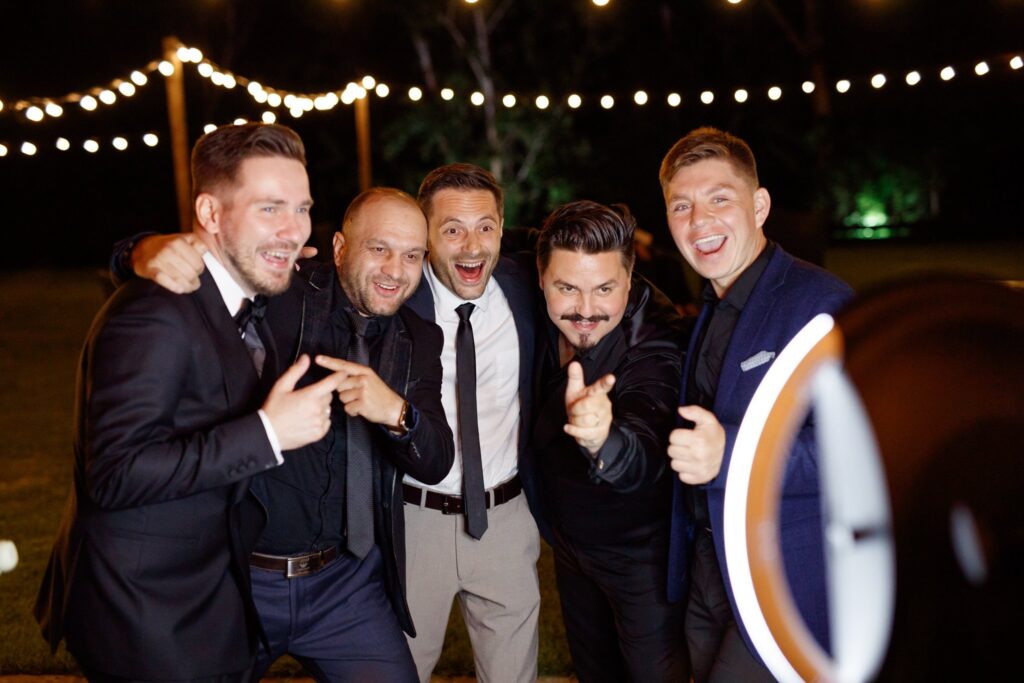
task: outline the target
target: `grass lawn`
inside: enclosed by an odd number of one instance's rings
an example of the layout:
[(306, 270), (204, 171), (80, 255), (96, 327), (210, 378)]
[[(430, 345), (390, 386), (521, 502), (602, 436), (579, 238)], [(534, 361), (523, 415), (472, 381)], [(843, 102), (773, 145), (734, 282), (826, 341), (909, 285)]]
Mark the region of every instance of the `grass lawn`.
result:
[[(77, 671), (73, 661), (61, 648), (56, 657), (51, 656), (30, 613), (71, 482), (71, 432), (75, 376), (79, 353), (90, 323), (105, 297), (101, 275), (91, 270), (52, 271), (39, 270), (0, 274), (0, 435), (0, 538), (15, 541), (20, 557), (19, 566), (11, 573), (0, 575), (0, 674), (37, 673), (64, 673)], [(563, 675), (571, 670), (558, 603), (550, 551), (545, 545), (539, 567), (542, 595), (539, 667), (540, 675)], [(455, 608), (452, 616), (444, 651), (436, 673), (443, 675), (472, 674), (473, 660), (465, 630)], [(270, 673), (281, 675), (297, 674), (299, 666), (292, 661), (280, 661)]]

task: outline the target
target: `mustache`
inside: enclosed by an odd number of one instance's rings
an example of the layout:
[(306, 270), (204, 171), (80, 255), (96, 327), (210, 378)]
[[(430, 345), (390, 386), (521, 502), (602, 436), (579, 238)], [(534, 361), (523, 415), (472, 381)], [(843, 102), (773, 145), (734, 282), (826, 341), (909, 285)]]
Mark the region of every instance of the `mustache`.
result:
[(600, 314), (587, 317), (577, 313), (571, 314), (563, 314), (560, 319), (564, 321), (567, 321), (575, 323), (584, 322), (593, 323), (611, 320), (609, 316), (605, 314)]

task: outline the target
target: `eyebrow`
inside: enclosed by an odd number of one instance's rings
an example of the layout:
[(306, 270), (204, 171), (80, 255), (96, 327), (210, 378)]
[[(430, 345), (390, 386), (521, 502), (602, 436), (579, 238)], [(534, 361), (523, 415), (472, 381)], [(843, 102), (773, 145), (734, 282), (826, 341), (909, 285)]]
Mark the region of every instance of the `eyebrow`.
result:
[[(604, 282), (598, 284), (593, 288), (595, 289), (608, 286), (618, 286), (619, 282), (617, 278), (613, 278)], [(565, 285), (573, 287), (577, 289), (582, 289), (579, 285), (559, 278), (554, 281), (553, 284), (558, 285)]]
[[(288, 204), (287, 200), (270, 196), (258, 197), (253, 200), (253, 203), (260, 204), (272, 204), (278, 206)], [(310, 197), (299, 203), (300, 206), (312, 206), (314, 202)]]

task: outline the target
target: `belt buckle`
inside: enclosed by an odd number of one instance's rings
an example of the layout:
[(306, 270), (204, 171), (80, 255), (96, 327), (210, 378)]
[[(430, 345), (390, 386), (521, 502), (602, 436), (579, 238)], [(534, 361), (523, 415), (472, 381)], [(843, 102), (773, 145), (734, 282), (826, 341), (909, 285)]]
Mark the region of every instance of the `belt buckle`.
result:
[(443, 495), (442, 500), (441, 511), (443, 515), (447, 515), (454, 514), (454, 511), (450, 509), (451, 496)]
[(288, 559), (287, 563), (286, 578), (295, 578), (305, 576), (312, 574), (322, 567), (322, 550), (317, 553)]

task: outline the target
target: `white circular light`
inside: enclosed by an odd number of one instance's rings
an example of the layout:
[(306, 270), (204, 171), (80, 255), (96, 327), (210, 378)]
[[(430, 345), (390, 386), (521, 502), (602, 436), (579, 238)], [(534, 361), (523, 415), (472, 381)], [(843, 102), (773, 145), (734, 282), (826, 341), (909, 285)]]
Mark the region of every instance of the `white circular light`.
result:
[(377, 82), (372, 76), (367, 75), (362, 78), (361, 81), (362, 86), (366, 89), (369, 90), (374, 88)]
[(294, 95), (290, 93), (284, 96), (283, 103), (285, 107), (290, 109), (296, 107), (298, 98)]
[(769, 100), (775, 101), (779, 100), (782, 95), (782, 89), (778, 86), (773, 86), (769, 88), (768, 93)]
[(58, 104), (54, 102), (50, 102), (45, 105), (45, 113), (50, 116), (55, 118), (61, 116), (63, 112), (63, 108)]
[(681, 95), (678, 93), (672, 92), (667, 97), (667, 102), (669, 106), (673, 107), (677, 107), (681, 104), (682, 100)]
[(247, 120), (244, 118), (239, 117), (239, 118), (234, 119), (233, 124), (237, 126), (246, 124)]
[(251, 96), (256, 97), (260, 93), (264, 93), (264, 89), (260, 83), (255, 81), (250, 81), (246, 88), (246, 89)]
[(700, 94), (700, 98), (701, 102), (707, 105), (711, 104), (714, 100), (714, 92), (705, 90)]
[(190, 61), (197, 64), (201, 62), (203, 58), (203, 54), (199, 49), (195, 48), (189, 48), (188, 52), (189, 60)]
[(258, 103), (262, 104), (267, 102), (269, 98), (268, 94), (262, 90), (258, 90), (253, 96), (254, 101)]
[(176, 55), (179, 60), (186, 63), (190, 61), (190, 56), (189, 49), (184, 46), (180, 46), (176, 51)]
[(157, 135), (153, 133), (148, 133), (143, 136), (143, 143), (149, 147), (155, 147), (159, 143), (159, 139)]
[(282, 96), (278, 93), (269, 93), (267, 96), (267, 103), (272, 107), (279, 107), (282, 103)]
[(32, 156), (36, 154), (37, 150), (36, 144), (27, 141), (22, 143), (20, 150), (22, 153), (28, 156)]
[(1012, 57), (1009, 63), (1010, 67), (1014, 70), (1018, 70), (1024, 66), (1024, 60), (1020, 55)]
[(567, 98), (567, 102), (570, 108), (575, 109), (579, 108), (582, 103), (582, 98), (577, 94), (572, 94)]
[(511, 108), (515, 106), (517, 100), (514, 94), (507, 94), (503, 96), (502, 101), (503, 105), (507, 108)]
[(112, 139), (112, 144), (114, 148), (120, 151), (123, 151), (127, 149), (128, 145), (127, 139), (123, 137), (119, 136)]
[(7, 146), (1, 143), (0, 144), (0, 157), (4, 157), (8, 155), (8, 150)]
[(93, 111), (97, 108), (98, 104), (96, 98), (90, 95), (84, 95), (79, 102), (79, 105), (84, 109), (88, 111)]
[(542, 110), (547, 109), (550, 104), (550, 101), (548, 97), (544, 95), (539, 95), (535, 100), (535, 104), (537, 108)]
[(158, 70), (163, 76), (168, 77), (174, 74), (174, 66), (170, 61), (162, 60), (158, 65)]
[(602, 7), (608, 5), (609, 1), (610, 0), (592, 0), (592, 1), (595, 6)]
[(323, 101), (325, 105), (328, 110), (333, 108), (338, 105), (339, 101), (340, 101), (338, 95), (334, 92), (330, 92), (323, 96)]
[(886, 84), (887, 80), (886, 75), (879, 73), (872, 76), (870, 81), (871, 85), (876, 89), (880, 89)]
[(123, 96), (128, 97), (133, 96), (136, 92), (135, 85), (128, 81), (122, 81), (118, 86), (118, 90)]
[(56, 142), (56, 148), (61, 151), (66, 151), (70, 149), (70, 142), (67, 138), (59, 137)]
[(813, 93), (815, 89), (815, 84), (811, 81), (804, 81), (801, 86), (802, 91), (807, 94)]
[(200, 75), (205, 78), (210, 78), (214, 72), (214, 68), (209, 62), (204, 62), (198, 65), (197, 70)]
[(231, 74), (229, 73), (224, 75), (224, 87), (227, 89), (232, 89), (236, 87), (237, 83), (236, 78)]
[(297, 98), (296, 105), (306, 112), (313, 110), (313, 101), (310, 97), (301, 97)]
[(44, 112), (40, 107), (36, 106), (30, 106), (25, 112), (25, 116), (30, 120), (36, 122), (41, 121), (44, 117)]
[(83, 142), (83, 147), (87, 152), (92, 153), (96, 153), (99, 149), (99, 144), (97, 140), (93, 139), (89, 139)]
[(211, 123), (207, 123), (203, 128), (204, 133), (209, 133), (217, 129), (216, 125)]
[(911, 71), (906, 74), (905, 79), (906, 83), (910, 86), (914, 86), (918, 84), (921, 80), (921, 76), (919, 72), (915, 71)]
[(614, 98), (610, 95), (605, 95), (601, 97), (600, 102), (601, 107), (605, 109), (611, 109), (614, 105)]
[(358, 99), (362, 99), (366, 98), (367, 94), (367, 90), (361, 86), (357, 86), (353, 91), (356, 98)]
[(478, 106), (482, 105), (485, 99), (483, 94), (479, 91), (475, 91), (470, 95), (470, 100), (473, 105)]
[(943, 81), (948, 81), (955, 77), (956, 73), (952, 66), (948, 66), (943, 68), (940, 72), (940, 76)]
[(648, 101), (648, 96), (646, 92), (642, 90), (638, 90), (634, 95), (634, 101), (637, 105), (641, 106), (645, 105)]
[(378, 83), (374, 90), (377, 96), (382, 98), (386, 98), (390, 92), (390, 88), (386, 84), (382, 83)]
[(982, 76), (988, 74), (990, 70), (989, 66), (986, 61), (981, 61), (975, 65), (974, 70), (977, 76)]
[[(343, 91), (340, 99), (343, 104), (347, 105), (351, 105), (355, 101), (356, 97), (355, 93), (351, 89), (347, 89)], [(412, 95), (410, 92), (410, 98)], [(414, 100), (419, 98), (413, 98)]]
[(735, 91), (734, 96), (735, 101), (739, 103), (743, 103), (747, 101), (749, 95), (747, 90), (741, 88)]
[(271, 111), (265, 111), (261, 116), (262, 121), (267, 124), (272, 124), (276, 122), (277, 118), (276, 114)]
[(111, 90), (103, 89), (99, 94), (99, 100), (103, 103), (107, 105), (112, 105), (116, 100), (116, 95)]
[(138, 86), (143, 86), (147, 84), (148, 80), (147, 76), (139, 71), (136, 70), (131, 73), (130, 78), (133, 83)]
[(845, 79), (842, 79), (836, 82), (836, 90), (840, 93), (845, 93), (849, 91), (851, 84), (849, 80)]
[(300, 118), (304, 114), (304, 110), (300, 107), (295, 107), (289, 108), (289, 112), (293, 118)]
[(413, 101), (418, 101), (422, 99), (423, 94), (421, 89), (414, 86), (409, 89), (408, 94), (409, 99)]
[(440, 95), (444, 100), (449, 101), (454, 98), (454, 91), (450, 88), (444, 88), (440, 91)]
[(213, 71), (210, 76), (210, 79), (213, 84), (218, 86), (222, 86), (225, 84), (226, 78), (224, 74), (218, 71)]

